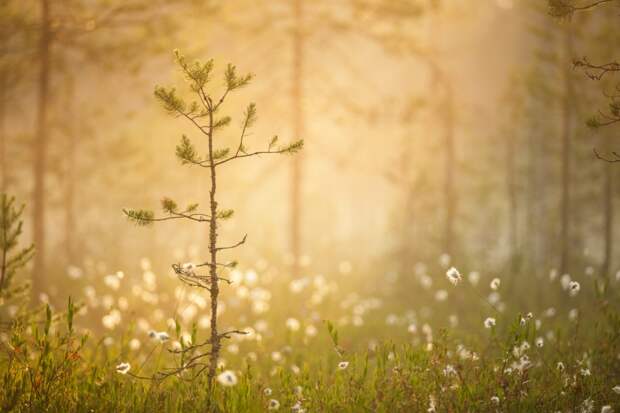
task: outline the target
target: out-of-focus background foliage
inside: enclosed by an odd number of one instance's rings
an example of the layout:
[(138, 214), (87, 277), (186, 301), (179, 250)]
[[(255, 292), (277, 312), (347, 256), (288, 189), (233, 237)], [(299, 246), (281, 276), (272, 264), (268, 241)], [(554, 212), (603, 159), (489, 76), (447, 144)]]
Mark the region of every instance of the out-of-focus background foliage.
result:
[[(288, 266), (293, 260), (291, 226), (299, 226), (299, 274), (328, 271), (342, 261), (377, 274), (364, 277), (366, 283), (386, 272), (407, 280), (416, 262), (436, 261), (441, 254), (498, 272), (512, 265), (533, 275), (592, 266), (598, 275), (614, 275), (613, 219), (605, 214), (617, 198), (617, 187), (606, 188), (618, 170), (595, 160), (592, 148), (604, 150), (614, 130), (592, 131), (584, 121), (605, 104), (602, 87), (571, 66), (573, 59), (586, 55), (597, 62), (611, 55), (616, 33), (614, 20), (604, 13), (579, 14), (568, 20), (551, 19), (543, 1), (350, 1), (302, 3), (298, 13), (294, 2), (174, 2), (49, 2), (46, 72), (41, 72), (41, 2), (4, 1), (2, 12), (2, 188), (28, 203), (28, 213), (41, 209), (37, 218), (26, 222), (27, 235), (39, 228), (40, 278), (34, 287), (54, 295), (68, 266), (105, 265), (110, 270), (135, 267), (138, 257), (148, 257), (164, 267), (183, 251), (204, 249), (206, 233), (199, 227), (160, 226), (144, 232), (128, 225), (120, 211), (125, 206), (156, 204), (162, 193), (189, 201), (206, 200), (205, 177), (180, 167), (171, 152), (187, 126), (167, 117), (152, 98), (152, 86), (181, 80), (169, 52), (176, 47), (195, 58), (214, 58), (221, 68), (228, 61), (256, 75), (256, 81), (224, 109), (239, 117), (246, 102), (257, 101), (260, 119), (253, 137), (303, 138), (306, 142), (299, 181), (291, 180), (291, 161), (282, 157), (227, 170), (223, 187), (224, 202), (237, 210), (236, 219), (222, 229), (224, 237), (249, 232), (251, 242), (238, 254), (240, 261), (253, 267), (260, 259)], [(292, 186), (299, 187), (298, 222), (293, 222)], [(43, 103), (40, 97), (42, 75), (47, 81)], [(38, 117), (42, 105), (46, 113), (43, 127)]]
[[(555, 273), (613, 278), (618, 270), (615, 215), (618, 167), (595, 158), (593, 147), (604, 153), (613, 150), (613, 126), (597, 130), (586, 127), (586, 120), (605, 106), (606, 79), (595, 82), (573, 67), (573, 59), (587, 55), (593, 62), (612, 58), (618, 31), (612, 13), (592, 12), (554, 20), (543, 1), (392, 1), (145, 2), (137, 1), (5, 1), (2, 6), (2, 61), (0, 106), (3, 190), (26, 202), (25, 241), (34, 241), (38, 252), (32, 271), (34, 298), (59, 303), (105, 281), (105, 276), (123, 270), (130, 280), (141, 278), (139, 262), (165, 275), (171, 263), (204, 258), (208, 231), (199, 225), (162, 224), (145, 230), (128, 224), (121, 208), (157, 204), (163, 194), (188, 203), (207, 200), (207, 176), (179, 165), (172, 152), (182, 133), (193, 133), (187, 125), (166, 115), (151, 96), (154, 84), (179, 84), (182, 80), (170, 53), (174, 47), (195, 58), (214, 58), (221, 70), (228, 61), (257, 76), (253, 84), (228, 102), (223, 110), (233, 116), (232, 139), (246, 102), (258, 102), (259, 121), (249, 140), (270, 137), (303, 138), (307, 146), (300, 158), (279, 157), (228, 169), (221, 179), (222, 206), (236, 209), (235, 218), (221, 226), (221, 237), (233, 240), (248, 232), (250, 241), (234, 255), (245, 270), (270, 271), (274, 285), (282, 287), (296, 279), (321, 275), (327, 285), (355, 286), (368, 291), (381, 291), (406, 303), (423, 301), (428, 270), (453, 265), (490, 276), (503, 275), (511, 285), (526, 277), (530, 288)], [(516, 295), (515, 300), (544, 299), (544, 288), (535, 288), (531, 294)], [(293, 313), (300, 310), (288, 293), (278, 298)], [(166, 282), (165, 302), (174, 284)], [(295, 162), (302, 172), (292, 179)]]

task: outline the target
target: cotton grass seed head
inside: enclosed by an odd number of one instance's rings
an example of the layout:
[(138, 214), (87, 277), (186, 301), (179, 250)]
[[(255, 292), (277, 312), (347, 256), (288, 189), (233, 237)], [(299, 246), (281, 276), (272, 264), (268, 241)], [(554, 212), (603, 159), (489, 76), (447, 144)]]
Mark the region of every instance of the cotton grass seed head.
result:
[(457, 373), (456, 369), (450, 364), (448, 364), (443, 370), (443, 372), (444, 376), (448, 377), (454, 375), (458, 374)]
[(494, 278), (491, 282), (490, 284), (490, 288), (495, 291), (499, 289), (501, 282), (502, 281), (498, 278)]
[(287, 329), (293, 332), (295, 332), (299, 330), (300, 328), (300, 323), (297, 319), (293, 318), (288, 318), (286, 321), (286, 325)]
[(457, 285), (461, 280), (462, 282), (462, 277), (458, 270), (454, 267), (451, 267), (446, 273), (446, 275), (448, 279), (453, 285)]
[(196, 267), (197, 266), (193, 263), (189, 262), (182, 264), (181, 268), (186, 272), (190, 272), (194, 270)]
[(129, 348), (134, 351), (139, 349), (141, 346), (141, 341), (136, 338), (134, 338), (130, 340), (129, 344)]
[(485, 328), (489, 329), (495, 326), (496, 324), (496, 319), (491, 317), (489, 317), (484, 320), (484, 324)]
[(480, 279), (480, 273), (476, 271), (473, 271), (469, 273), (468, 278), (469, 282), (474, 286), (476, 286), (478, 283)]
[(297, 401), (291, 408), (291, 411), (294, 413), (304, 413), (305, 411), (302, 406), (301, 401)]
[(157, 333), (157, 338), (161, 343), (168, 341), (170, 338), (167, 332), (162, 331)]
[(217, 376), (217, 381), (222, 385), (226, 387), (228, 387), (235, 386), (238, 382), (237, 376), (236, 375), (233, 371), (229, 370), (225, 370)]
[(578, 294), (580, 290), (580, 283), (576, 281), (570, 281), (570, 282), (568, 285), (568, 289), (571, 296), (574, 296)]
[(122, 374), (127, 374), (131, 367), (129, 363), (123, 362), (116, 366), (116, 369), (117, 373)]

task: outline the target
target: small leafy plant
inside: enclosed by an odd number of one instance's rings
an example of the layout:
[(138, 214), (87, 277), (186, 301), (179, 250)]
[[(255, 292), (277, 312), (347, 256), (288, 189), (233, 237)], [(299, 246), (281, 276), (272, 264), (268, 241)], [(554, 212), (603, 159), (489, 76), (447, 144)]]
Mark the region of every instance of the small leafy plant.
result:
[[(182, 208), (172, 199), (163, 197), (162, 204), (163, 216), (156, 216), (151, 210), (123, 210), (129, 219), (139, 225), (148, 225), (154, 222), (183, 219), (209, 225), (208, 260), (199, 264), (189, 263), (172, 265), (174, 270), (180, 280), (190, 286), (209, 290), (211, 304), (210, 337), (207, 341), (186, 346), (173, 352), (181, 353), (183, 362), (180, 367), (168, 369), (157, 374), (160, 378), (194, 369), (197, 376), (207, 368), (209, 386), (213, 386), (222, 340), (245, 332), (236, 330), (222, 332), (218, 330), (217, 318), (219, 287), (220, 281), (231, 282), (218, 274), (219, 270), (234, 267), (236, 262), (223, 263), (217, 259), (220, 251), (236, 248), (245, 243), (247, 235), (232, 245), (220, 246), (218, 234), (219, 221), (229, 219), (233, 214), (233, 209), (219, 209), (217, 197), (218, 172), (222, 167), (240, 159), (266, 154), (292, 154), (302, 149), (304, 141), (300, 140), (282, 146), (278, 144), (278, 137), (274, 136), (264, 149), (251, 151), (246, 145), (247, 134), (257, 119), (256, 104), (250, 103), (246, 108), (241, 125), (241, 132), (237, 143), (232, 147), (216, 147), (217, 138), (220, 131), (231, 123), (231, 117), (219, 115), (219, 109), (230, 93), (249, 84), (253, 76), (249, 74), (241, 76), (237, 74), (235, 66), (228, 64), (224, 74), (224, 91), (217, 97), (206, 88), (211, 85), (214, 61), (188, 63), (183, 55), (175, 51), (176, 60), (186, 78), (195, 100), (188, 102), (178, 95), (175, 88), (155, 87), (155, 95), (169, 114), (184, 118), (196, 128), (207, 145), (207, 153), (202, 157), (191, 140), (184, 134), (176, 148), (176, 155), (183, 164), (207, 169), (209, 176), (209, 209), (205, 212), (199, 212), (197, 203)], [(210, 348), (206, 353), (199, 349)], [(208, 357), (208, 364), (201, 361)], [(208, 272), (202, 273), (204, 267)]]
[(5, 394), (1, 407), (2, 411), (34, 411), (57, 410), (49, 407), (50, 400), (65, 400), (60, 403), (68, 403), (71, 398), (69, 391), (69, 383), (77, 377), (83, 359), (81, 354), (88, 338), (86, 334), (77, 336), (74, 329), (74, 315), (79, 309), (69, 297), (66, 313), (53, 313), (48, 303), (45, 307), (45, 314), (42, 320), (40, 312), (26, 320), (19, 320), (13, 323), (7, 343), (3, 347), (3, 355), (6, 359), (7, 369), (2, 378), (2, 387)]

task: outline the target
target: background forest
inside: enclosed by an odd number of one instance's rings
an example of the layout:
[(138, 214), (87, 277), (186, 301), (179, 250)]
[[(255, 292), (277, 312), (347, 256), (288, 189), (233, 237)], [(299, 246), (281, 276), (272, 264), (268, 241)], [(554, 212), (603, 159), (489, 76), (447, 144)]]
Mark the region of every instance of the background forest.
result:
[(0, 282), (1, 404), (5, 411), (385, 411), (611, 411), (620, 409), (620, 355), (618, 206), (620, 168), (619, 87), (620, 0), (174, 0), (1, 0), (0, 5), (0, 191), (3, 195), (0, 218), (1, 276)]

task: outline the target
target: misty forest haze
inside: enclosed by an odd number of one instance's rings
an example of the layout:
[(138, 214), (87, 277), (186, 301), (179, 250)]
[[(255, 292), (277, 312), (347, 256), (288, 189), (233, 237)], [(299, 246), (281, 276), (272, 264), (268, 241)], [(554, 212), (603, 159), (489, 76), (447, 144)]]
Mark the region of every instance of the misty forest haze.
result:
[(178, 411), (409, 412), (514, 411), (620, 412), (620, 245), (617, 241), (620, 164), (620, 0), (1, 0), (0, 11), (0, 404), (2, 411)]

